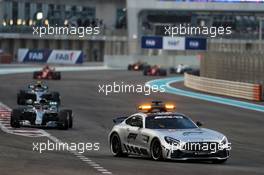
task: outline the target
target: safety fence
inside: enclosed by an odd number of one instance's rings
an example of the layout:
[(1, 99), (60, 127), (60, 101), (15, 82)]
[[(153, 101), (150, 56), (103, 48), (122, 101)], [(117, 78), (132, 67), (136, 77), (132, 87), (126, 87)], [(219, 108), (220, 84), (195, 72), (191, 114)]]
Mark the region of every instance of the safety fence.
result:
[(254, 84), (238, 82), (230, 81), (215, 79), (196, 76), (185, 73), (185, 78), (184, 82), (185, 86), (193, 89), (205, 92), (212, 93), (220, 95), (224, 95), (234, 97), (240, 98), (257, 101), (261, 101), (262, 99), (262, 86), (259, 84)]

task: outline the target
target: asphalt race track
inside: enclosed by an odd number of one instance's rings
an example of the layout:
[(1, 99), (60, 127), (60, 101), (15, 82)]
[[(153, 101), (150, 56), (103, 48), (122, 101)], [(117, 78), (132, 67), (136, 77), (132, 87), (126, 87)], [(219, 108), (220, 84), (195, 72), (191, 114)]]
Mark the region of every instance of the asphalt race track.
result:
[[(221, 175), (238, 174), (236, 175), (251, 174), (264, 174), (264, 141), (263, 137), (264, 129), (263, 125), (264, 121), (264, 117), (263, 113), (204, 101), (176, 95), (156, 93), (146, 97), (142, 94), (113, 94), (107, 96), (99, 92), (98, 84), (112, 84), (113, 81), (120, 82), (143, 84), (148, 81), (158, 77), (144, 77), (140, 72), (131, 72), (119, 70), (105, 70), (103, 71), (67, 72), (62, 72), (62, 81), (47, 81), (49, 88), (60, 92), (62, 97), (63, 106), (73, 109), (74, 113), (74, 129), (66, 131), (53, 129), (46, 130), (48, 133), (64, 142), (100, 142), (100, 150), (85, 152), (84, 156), (101, 166), (101, 169), (108, 170), (100, 172), (90, 164), (88, 164), (69, 152), (57, 151), (55, 152), (47, 151), (41, 154), (32, 150), (32, 142), (46, 142), (48, 138), (44, 137), (38, 138), (32, 138), (8, 134), (0, 131), (0, 175), (45, 175), (49, 174), (56, 175), (83, 175), (102, 174), (137, 175), (146, 174), (157, 175), (188, 174), (203, 175), (208, 174)], [(195, 162), (180, 162), (170, 161), (156, 162), (151, 160), (134, 157), (122, 158), (113, 157), (110, 152), (107, 140), (108, 133), (113, 125), (112, 119), (123, 115), (127, 115), (136, 112), (136, 108), (137, 104), (145, 101), (149, 101), (155, 99), (177, 102), (177, 111), (190, 116), (195, 121), (199, 120), (203, 122), (205, 127), (217, 130), (225, 134), (232, 143), (231, 158), (223, 165)], [(16, 94), (20, 88), (26, 87), (28, 83), (33, 82), (32, 78), (32, 74), (16, 74), (12, 75), (0, 75), (0, 101), (12, 108), (16, 106)]]

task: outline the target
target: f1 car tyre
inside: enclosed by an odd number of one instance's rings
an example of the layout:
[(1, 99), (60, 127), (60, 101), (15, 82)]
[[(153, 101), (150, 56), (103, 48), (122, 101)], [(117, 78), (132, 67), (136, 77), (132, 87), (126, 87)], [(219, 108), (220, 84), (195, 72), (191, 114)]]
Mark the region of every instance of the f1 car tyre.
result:
[(143, 75), (146, 76), (148, 75), (148, 68), (145, 68), (143, 71)]
[(17, 104), (20, 105), (25, 105), (26, 95), (25, 91), (21, 90), (20, 91), (17, 95)]
[(11, 118), (10, 123), (11, 127), (18, 128), (20, 127), (20, 119), (21, 113), (22, 113), (20, 109), (13, 109), (12, 113), (11, 114)]
[(59, 72), (54, 72), (54, 77), (52, 77), (56, 80), (60, 80), (61, 78), (61, 73)]
[(172, 74), (176, 73), (176, 72), (175, 68), (170, 68), (170, 74)]
[(33, 79), (38, 79), (38, 77), (40, 73), (38, 70), (37, 72), (33, 72)]
[(116, 157), (123, 157), (128, 155), (126, 154), (124, 154), (122, 150), (122, 147), (120, 139), (117, 133), (113, 133), (111, 137), (110, 138), (110, 146), (112, 154)]
[(226, 162), (228, 160), (226, 159), (221, 159), (217, 160), (212, 160), (212, 163), (217, 164), (222, 164)]
[(151, 157), (152, 159), (158, 161), (156, 160), (161, 160), (163, 159), (162, 150), (161, 144), (159, 140), (156, 138), (154, 138), (151, 143), (150, 152), (151, 153)]
[(73, 127), (73, 123), (72, 110), (70, 110), (66, 109), (65, 112), (66, 110), (69, 116), (69, 128), (72, 128)]
[(61, 111), (59, 113), (59, 124), (60, 122), (59, 128), (65, 130), (69, 129), (69, 123), (70, 121), (69, 120), (70, 116), (69, 118), (69, 113), (65, 110)]
[(60, 103), (60, 94), (57, 92), (52, 92), (51, 95), (51, 100), (57, 102), (59, 105)]
[(162, 76), (167, 76), (167, 71), (165, 70), (159, 70), (159, 75)]
[(128, 70), (132, 70), (132, 65), (128, 65)]
[(17, 94), (17, 104), (20, 105), (24, 105), (24, 101), (22, 95), (21, 94)]

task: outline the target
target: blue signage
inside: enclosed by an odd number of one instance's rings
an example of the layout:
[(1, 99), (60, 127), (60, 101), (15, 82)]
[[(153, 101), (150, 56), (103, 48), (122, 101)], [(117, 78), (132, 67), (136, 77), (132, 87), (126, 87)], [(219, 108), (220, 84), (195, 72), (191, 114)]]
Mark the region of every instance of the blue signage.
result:
[(68, 64), (79, 64), (83, 63), (83, 52), (80, 50), (60, 50), (40, 49), (18, 49), (18, 61), (21, 62), (40, 63), (49, 63)]
[(206, 50), (207, 48), (207, 42), (206, 38), (198, 38), (190, 37), (186, 37), (185, 48), (187, 50)]
[(32, 49), (28, 50), (28, 51), (24, 58), (24, 62), (36, 62), (43, 63), (47, 62), (47, 60), (51, 52), (50, 50), (38, 49)]
[(162, 37), (152, 36), (143, 36), (141, 42), (141, 47), (145, 49), (162, 49), (163, 45), (163, 39)]

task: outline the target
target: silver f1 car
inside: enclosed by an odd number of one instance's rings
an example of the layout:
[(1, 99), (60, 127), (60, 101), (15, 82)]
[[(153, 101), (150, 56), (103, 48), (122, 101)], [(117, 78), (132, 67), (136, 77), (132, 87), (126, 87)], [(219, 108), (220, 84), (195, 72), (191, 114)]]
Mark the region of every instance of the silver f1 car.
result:
[(143, 105), (138, 108), (144, 111), (132, 115), (128, 117), (121, 117), (114, 119), (115, 124), (109, 135), (109, 140), (111, 152), (115, 156), (119, 156), (136, 155), (144, 157), (150, 157), (155, 160), (169, 159), (176, 160), (187, 160), (192, 159), (205, 160), (209, 160), (215, 163), (224, 163), (229, 157), (229, 153), (231, 148), (230, 144), (225, 136), (219, 132), (208, 129), (202, 128), (200, 122), (195, 123), (189, 118), (181, 114), (170, 111), (175, 108), (174, 105), (168, 104), (164, 104), (158, 100), (149, 105)]
[(34, 102), (33, 105), (30, 105), (12, 110), (10, 123), (12, 127), (17, 128), (22, 126), (39, 127), (57, 127), (61, 129), (65, 129), (72, 128), (73, 124), (72, 110), (67, 109), (63, 110), (61, 110), (58, 106), (57, 102), (49, 102), (45, 100), (41, 100), (40, 102)]
[(45, 100), (56, 102), (59, 104), (60, 104), (60, 96), (58, 92), (51, 92), (49, 91), (47, 86), (42, 83), (43, 82), (38, 81), (36, 84), (30, 85), (29, 85), (27, 90), (20, 90), (18, 94), (17, 95), (17, 104), (20, 105), (25, 105), (27, 104), (27, 100), (38, 101), (38, 102), (42, 99), (47, 99)]

